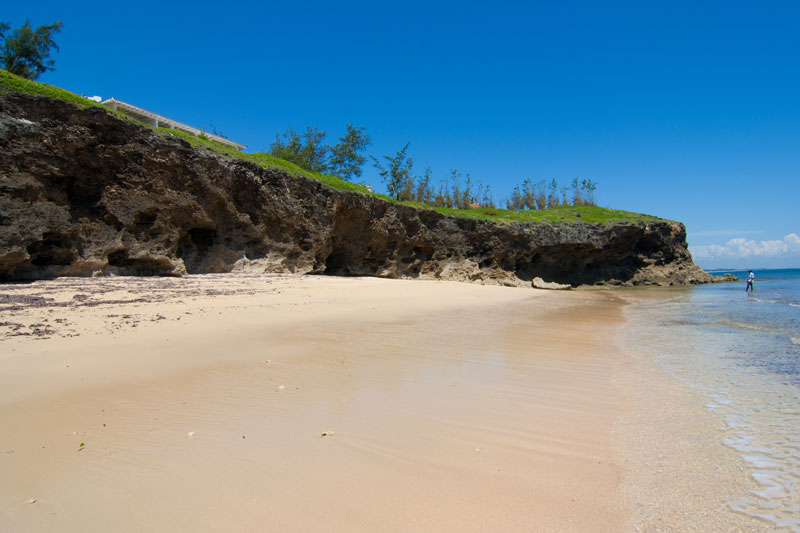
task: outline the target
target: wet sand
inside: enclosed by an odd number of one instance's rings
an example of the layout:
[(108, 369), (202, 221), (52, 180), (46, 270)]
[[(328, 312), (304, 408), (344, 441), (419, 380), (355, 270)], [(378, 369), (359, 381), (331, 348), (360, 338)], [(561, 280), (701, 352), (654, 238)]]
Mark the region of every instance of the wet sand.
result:
[[(642, 518), (651, 497), (661, 502), (657, 480), (633, 476), (652, 458), (646, 451), (658, 428), (638, 432), (637, 420), (663, 398), (678, 399), (680, 388), (663, 381), (663, 397), (647, 393), (659, 374), (620, 349), (624, 300), (612, 292), (552, 292), (440, 282), (318, 277), (214, 275), (179, 279), (106, 278), (58, 280), (0, 287), (0, 523), (3, 531), (631, 531), (643, 524), (669, 531), (662, 519), (670, 509)], [(674, 498), (665, 504), (681, 507), (685, 502)]]
[[(641, 318), (628, 322), (617, 338), (628, 363), (619, 368), (614, 378), (624, 402), (613, 431), (614, 462), (623, 470), (620, 489), (624, 507), (633, 531), (754, 532), (776, 531), (773, 523), (732, 511), (730, 503), (757, 487), (746, 464), (735, 450), (723, 444), (723, 439), (729, 435), (730, 428), (724, 418), (708, 409), (709, 398), (703, 391), (689, 388), (670, 375), (632, 339), (640, 339), (632, 329)], [(674, 297), (676, 291), (692, 290), (688, 288), (647, 288), (616, 291), (616, 295), (629, 303), (638, 302), (647, 306), (661, 305), (664, 300)]]

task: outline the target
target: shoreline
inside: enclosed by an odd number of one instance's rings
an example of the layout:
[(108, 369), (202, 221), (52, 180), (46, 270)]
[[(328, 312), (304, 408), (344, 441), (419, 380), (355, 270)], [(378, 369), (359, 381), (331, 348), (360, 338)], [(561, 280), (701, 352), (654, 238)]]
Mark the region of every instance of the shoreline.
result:
[[(0, 521), (13, 530), (88, 530), (117, 530), (320, 529), (329, 530), (531, 530), (622, 531), (636, 526), (643, 499), (631, 499), (631, 494), (663, 495), (640, 490), (654, 480), (630, 476), (647, 455), (635, 455), (660, 435), (648, 426), (648, 443), (634, 439), (647, 389), (636, 380), (655, 371), (621, 350), (624, 298), (606, 291), (545, 292), (447, 282), (284, 276), (207, 275), (181, 280), (157, 278), (65, 279), (0, 289), (19, 297), (19, 306), (5, 298), (0, 385), (0, 420), (10, 431), (0, 438), (2, 469), (9, 474), (0, 485)], [(674, 384), (662, 383), (664, 391), (675, 394)]]
[(621, 488), (627, 508), (632, 512), (633, 524), (643, 531), (666, 531), (678, 528), (696, 531), (759, 531), (792, 530), (790, 525), (779, 526), (774, 516), (762, 515), (739, 509), (741, 499), (748, 497), (755, 498), (767, 505), (774, 502), (757, 496), (763, 488), (757, 480), (758, 470), (735, 445), (738, 435), (737, 424), (718, 407), (729, 400), (722, 397), (713, 382), (724, 377), (711, 374), (704, 368), (702, 347), (708, 339), (700, 340), (702, 333), (688, 329), (681, 330), (690, 338), (676, 339), (670, 321), (661, 324), (656, 316), (669, 316), (671, 320), (691, 322), (692, 318), (668, 313), (659, 315), (652, 305), (673, 305), (692, 293), (684, 289), (621, 290), (621, 295), (628, 303), (624, 311), (631, 325), (621, 332), (620, 343), (630, 357), (629, 363), (619, 377), (621, 391), (635, 409), (623, 410), (615, 431), (617, 461), (626, 471)]

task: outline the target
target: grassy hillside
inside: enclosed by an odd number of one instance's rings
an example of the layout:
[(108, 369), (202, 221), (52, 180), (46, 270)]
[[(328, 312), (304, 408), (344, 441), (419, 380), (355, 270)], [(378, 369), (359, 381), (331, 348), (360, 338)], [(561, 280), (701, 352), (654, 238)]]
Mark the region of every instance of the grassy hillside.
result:
[[(608, 209), (595, 206), (567, 206), (550, 209), (519, 212), (496, 208), (480, 208), (464, 210), (445, 208), (436, 208), (414, 202), (397, 202), (384, 195), (369, 192), (364, 186), (345, 181), (334, 176), (307, 171), (290, 162), (272, 156), (266, 153), (245, 153), (209, 139), (194, 136), (177, 130), (164, 128), (154, 128), (146, 124), (141, 124), (165, 135), (177, 136), (184, 139), (196, 148), (224, 154), (237, 158), (250, 161), (264, 167), (281, 169), (293, 175), (304, 176), (317, 180), (334, 189), (347, 190), (380, 198), (386, 201), (435, 211), (448, 216), (478, 219), (507, 224), (515, 222), (532, 223), (570, 222), (605, 223), (631, 221), (661, 221), (657, 217), (618, 210)], [(62, 100), (82, 107), (97, 106), (105, 108), (93, 101), (57, 87), (25, 79), (0, 69), (0, 93), (12, 92), (34, 94)], [(119, 112), (107, 111), (128, 120), (133, 120)]]
[(12, 92), (39, 95), (62, 100), (72, 103), (80, 107), (99, 106), (99, 104), (91, 100), (57, 87), (29, 80), (12, 74), (5, 70), (0, 69), (0, 93), (7, 93)]

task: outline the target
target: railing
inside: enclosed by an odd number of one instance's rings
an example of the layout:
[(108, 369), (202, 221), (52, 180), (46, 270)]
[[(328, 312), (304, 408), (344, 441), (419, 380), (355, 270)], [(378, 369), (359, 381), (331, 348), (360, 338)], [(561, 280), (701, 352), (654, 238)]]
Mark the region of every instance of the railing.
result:
[(243, 150), (247, 148), (245, 145), (240, 144), (218, 135), (206, 132), (202, 130), (146, 110), (115, 98), (108, 98), (100, 104), (122, 111), (140, 115), (155, 122), (153, 125), (175, 129), (197, 136), (203, 136), (207, 138), (223, 144), (235, 147), (239, 150)]

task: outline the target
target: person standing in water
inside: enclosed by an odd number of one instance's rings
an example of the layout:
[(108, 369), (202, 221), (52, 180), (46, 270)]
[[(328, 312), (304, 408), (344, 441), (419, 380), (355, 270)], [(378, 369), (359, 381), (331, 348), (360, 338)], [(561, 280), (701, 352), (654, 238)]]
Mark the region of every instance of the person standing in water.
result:
[(753, 290), (753, 284), (755, 276), (752, 270), (749, 270), (745, 291), (748, 292), (748, 291), (752, 292)]

